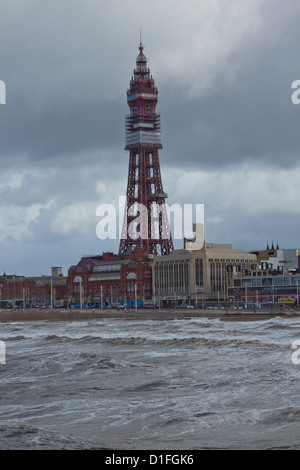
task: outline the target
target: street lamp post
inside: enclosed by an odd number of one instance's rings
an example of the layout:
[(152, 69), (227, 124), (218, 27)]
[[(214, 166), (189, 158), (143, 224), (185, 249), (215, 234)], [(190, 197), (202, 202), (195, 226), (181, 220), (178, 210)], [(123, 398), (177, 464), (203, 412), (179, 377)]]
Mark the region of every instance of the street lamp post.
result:
[(80, 309), (82, 309), (82, 279), (80, 276)]
[(53, 309), (53, 280), (51, 275), (51, 290), (50, 288), (51, 292), (51, 295), (50, 308)]

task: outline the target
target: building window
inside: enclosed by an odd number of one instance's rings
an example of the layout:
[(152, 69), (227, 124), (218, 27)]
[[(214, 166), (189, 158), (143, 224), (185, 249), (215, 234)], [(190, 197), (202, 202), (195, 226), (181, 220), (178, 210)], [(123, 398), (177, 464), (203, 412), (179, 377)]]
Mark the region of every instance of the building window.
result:
[(196, 285), (199, 286), (203, 286), (203, 260), (201, 259), (196, 259), (195, 262), (195, 277)]

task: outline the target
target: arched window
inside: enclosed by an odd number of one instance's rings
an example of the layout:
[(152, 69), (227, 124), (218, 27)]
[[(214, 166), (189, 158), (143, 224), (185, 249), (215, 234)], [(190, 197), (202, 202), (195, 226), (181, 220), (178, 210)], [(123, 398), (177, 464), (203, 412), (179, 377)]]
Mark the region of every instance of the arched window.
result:
[(128, 274), (126, 278), (127, 279), (136, 279), (137, 277), (135, 273), (132, 272)]

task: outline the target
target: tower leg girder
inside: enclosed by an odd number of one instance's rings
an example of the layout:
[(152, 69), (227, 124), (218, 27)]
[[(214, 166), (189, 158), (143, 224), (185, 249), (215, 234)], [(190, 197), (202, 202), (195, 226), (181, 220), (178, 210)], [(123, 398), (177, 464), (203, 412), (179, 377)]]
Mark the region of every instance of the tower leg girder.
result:
[[(151, 152), (149, 149), (140, 148), (135, 151), (130, 151), (126, 203), (121, 241), (120, 242), (120, 253), (128, 252), (136, 247), (142, 248), (147, 252), (154, 255), (165, 254), (169, 254), (174, 249), (172, 240), (163, 190), (159, 161), (158, 150), (154, 148)], [(133, 233), (133, 226), (135, 223), (135, 233)]]

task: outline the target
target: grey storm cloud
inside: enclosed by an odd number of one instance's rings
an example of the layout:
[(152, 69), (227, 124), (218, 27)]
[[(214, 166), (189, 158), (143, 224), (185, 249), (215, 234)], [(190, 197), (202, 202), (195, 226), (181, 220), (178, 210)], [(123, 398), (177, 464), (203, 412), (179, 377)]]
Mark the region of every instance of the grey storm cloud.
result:
[[(2, 143), (2, 157), (13, 154), (42, 159), (64, 154), (65, 158), (85, 150), (119, 147), (123, 146), (124, 132), (123, 116), (127, 111), (125, 94), (134, 65), (138, 39), (138, 24), (129, 34), (119, 31), (123, 9), (115, 14), (115, 25), (105, 22), (111, 15), (112, 7), (103, 2), (50, 2), (29, 1), (25, 10), (21, 2), (7, 3), (3, 9), (1, 58), (3, 77), (7, 84), (8, 110), (1, 115)], [(173, 62), (182, 61), (181, 71), (177, 74), (180, 80), (172, 75), (172, 56), (168, 59), (170, 70), (160, 69), (159, 48), (163, 48), (167, 57), (166, 45), (156, 37), (152, 38), (145, 27), (145, 35), (153, 45), (153, 50), (149, 48), (149, 65), (159, 88), (159, 109), (162, 113), (163, 139), (168, 152), (166, 159), (179, 166), (185, 166), (188, 159), (194, 165), (203, 154), (202, 164), (217, 165), (238, 162), (242, 157), (260, 160), (273, 158), (276, 163), (282, 162), (283, 154), (291, 164), (299, 151), (297, 131), (296, 109), (290, 106), (290, 85), (298, 73), (297, 48), (300, 38), (295, 13), (299, 13), (298, 3), (291, 0), (284, 4), (275, 0), (271, 2), (252, 2), (259, 4), (262, 25), (244, 36), (241, 32), (240, 44), (232, 46), (231, 50), (219, 54), (209, 45), (221, 37), (203, 37), (208, 42), (207, 49), (217, 56), (213, 65), (207, 60), (202, 64), (200, 47), (198, 61), (193, 57), (189, 68), (190, 53), (197, 52), (197, 44), (178, 57), (173, 57)], [(206, 73), (211, 82), (206, 92), (191, 91)], [(170, 24), (164, 26), (174, 34), (173, 27), (180, 19), (173, 14)], [(184, 36), (189, 30), (181, 30), (174, 50), (180, 47), (180, 37), (185, 45)], [(138, 2), (128, 2), (128, 11), (136, 6)], [(235, 28), (228, 13), (228, 28)], [(186, 23), (190, 18), (191, 10), (187, 9)], [(98, 13), (99, 28), (93, 16)], [(195, 33), (201, 36), (201, 23)], [(221, 41), (217, 50), (223, 50)], [(158, 12), (158, 23), (162, 21)], [(183, 161), (182, 150), (186, 153)], [(282, 33), (278, 38), (278, 28)], [(128, 25), (133, 26), (129, 18)]]
[(88, 152), (94, 149), (109, 148), (119, 148), (123, 144), (122, 140), (124, 131), (124, 126), (122, 118), (122, 106), (116, 103), (96, 99), (92, 102), (76, 102), (58, 99), (54, 99), (49, 103), (45, 104), (42, 109), (32, 111), (29, 104), (22, 106), (22, 99), (12, 98), (8, 95), (9, 104), (7, 113), (2, 114), (2, 125), (3, 135), (1, 149), (4, 160), (6, 153), (9, 157), (12, 153), (36, 161), (43, 165), (43, 160), (54, 159), (58, 156), (70, 162), (73, 156), (75, 160), (77, 153)]

